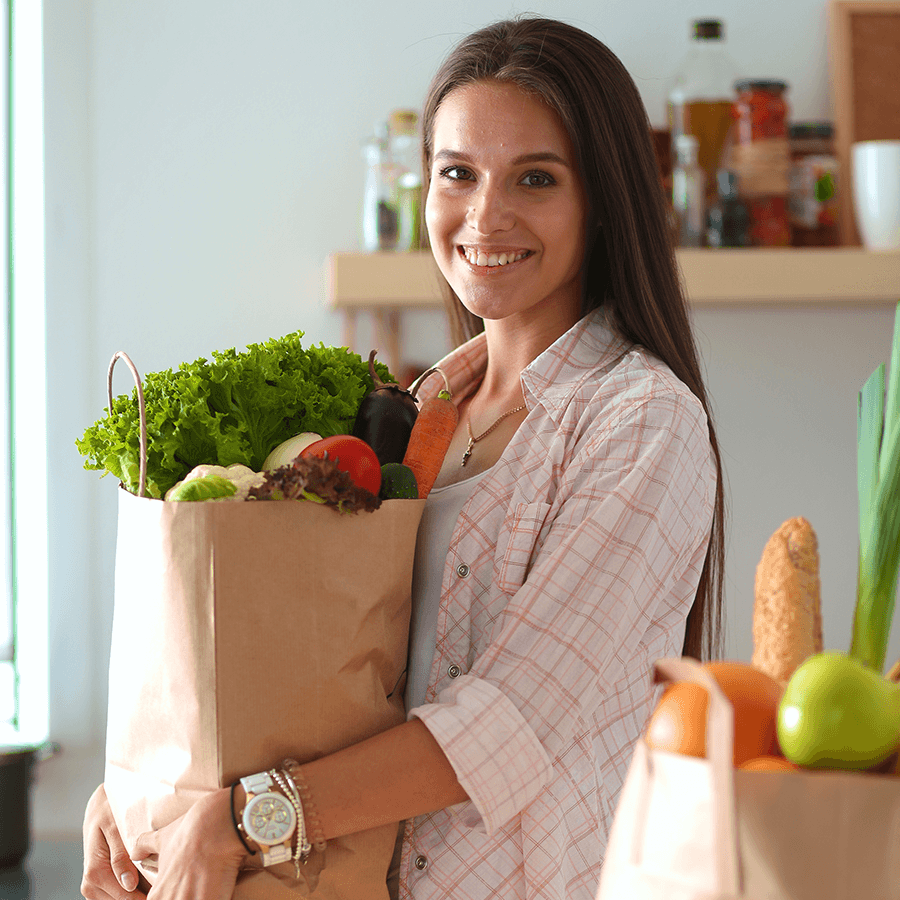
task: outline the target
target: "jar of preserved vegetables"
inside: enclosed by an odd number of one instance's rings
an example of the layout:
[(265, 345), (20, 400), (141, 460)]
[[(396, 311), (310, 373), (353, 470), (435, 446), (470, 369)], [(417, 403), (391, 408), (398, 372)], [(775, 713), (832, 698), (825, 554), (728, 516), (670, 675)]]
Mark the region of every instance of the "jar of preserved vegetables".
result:
[(835, 154), (833, 125), (829, 122), (796, 122), (789, 126), (792, 162), (790, 174), (789, 216), (793, 246), (836, 246), (840, 244), (837, 191), (838, 161)]
[(748, 208), (750, 242), (752, 246), (789, 246), (791, 241), (788, 213), (789, 179), (791, 159), (788, 131), (788, 105), (785, 97), (787, 83), (776, 80), (745, 80), (736, 83), (735, 120), (731, 168), (736, 173), (741, 196)]

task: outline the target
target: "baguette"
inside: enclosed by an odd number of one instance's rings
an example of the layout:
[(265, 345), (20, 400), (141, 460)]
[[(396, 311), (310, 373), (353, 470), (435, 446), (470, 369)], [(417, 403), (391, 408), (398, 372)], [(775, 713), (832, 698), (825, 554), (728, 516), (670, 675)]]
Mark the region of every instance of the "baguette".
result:
[(788, 520), (772, 535), (765, 547), (756, 572), (753, 620), (753, 646), (752, 665), (785, 685), (794, 671), (807, 657), (823, 651), (818, 544), (814, 530), (806, 519), (797, 517)]

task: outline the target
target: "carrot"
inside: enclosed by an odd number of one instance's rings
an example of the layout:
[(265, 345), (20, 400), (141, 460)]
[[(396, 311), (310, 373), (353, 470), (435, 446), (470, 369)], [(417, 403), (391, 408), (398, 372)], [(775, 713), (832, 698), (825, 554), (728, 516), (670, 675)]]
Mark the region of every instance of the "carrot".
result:
[(445, 387), (437, 396), (424, 401), (421, 406), (411, 432), (402, 464), (411, 469), (415, 475), (420, 499), (427, 497), (439, 473), (458, 423), (458, 411), (452, 400), (448, 382), (444, 373), (437, 369), (444, 378)]

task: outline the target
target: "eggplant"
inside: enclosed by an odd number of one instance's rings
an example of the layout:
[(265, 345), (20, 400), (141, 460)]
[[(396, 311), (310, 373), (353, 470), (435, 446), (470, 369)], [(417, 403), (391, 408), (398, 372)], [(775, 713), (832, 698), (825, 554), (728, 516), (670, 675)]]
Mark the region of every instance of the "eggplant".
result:
[(374, 362), (377, 351), (373, 350), (369, 356), (369, 370), (375, 387), (361, 402), (354, 424), (352, 434), (371, 446), (382, 466), (391, 463), (402, 463), (413, 426), (418, 414), (418, 401), (412, 393), (396, 383), (383, 383), (375, 370)]

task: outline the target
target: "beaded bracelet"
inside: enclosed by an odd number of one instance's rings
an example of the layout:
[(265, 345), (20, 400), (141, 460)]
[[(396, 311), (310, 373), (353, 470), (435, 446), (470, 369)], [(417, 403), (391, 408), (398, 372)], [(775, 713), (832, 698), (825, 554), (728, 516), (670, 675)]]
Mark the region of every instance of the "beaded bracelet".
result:
[(279, 771), (272, 769), (269, 774), (294, 807), (297, 819), (295, 848), (293, 858), (297, 879), (300, 879), (300, 863), (306, 864), (312, 849), (306, 837), (305, 813), (297, 787), (290, 775), (284, 770)]
[(303, 778), (299, 763), (293, 759), (285, 759), (282, 765), (297, 787), (302, 801), (309, 838), (312, 845), (318, 852), (324, 853), (327, 845), (319, 817), (317, 808), (313, 800), (308, 786)]
[(257, 852), (250, 847), (239, 826), (234, 807), (235, 807), (234, 801), (235, 791), (239, 781), (235, 781), (231, 787), (231, 796), (230, 809), (232, 821), (236, 832), (242, 844), (251, 855), (255, 855)]

